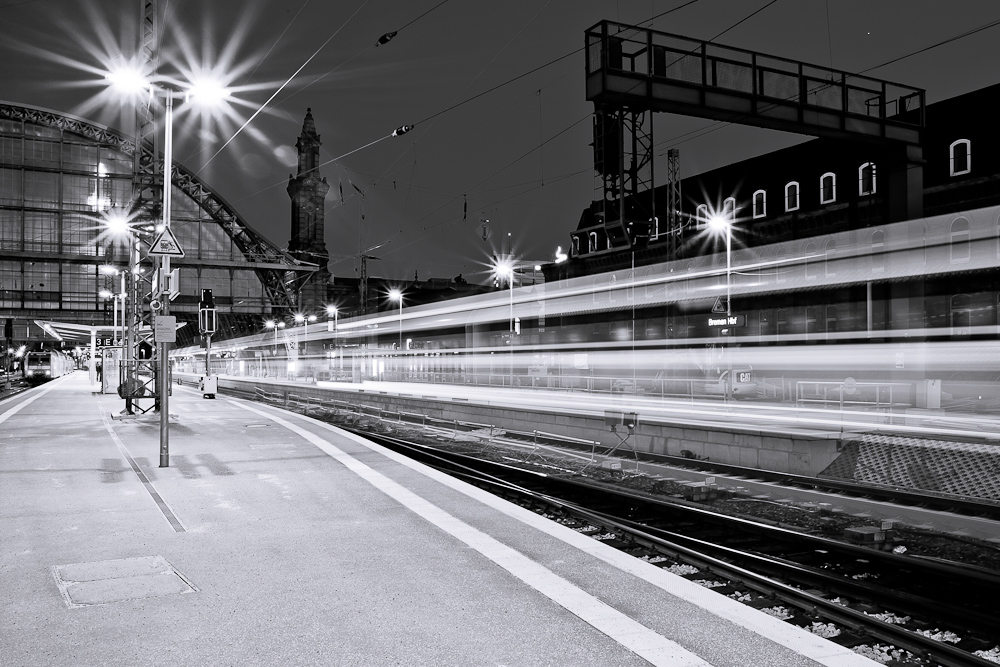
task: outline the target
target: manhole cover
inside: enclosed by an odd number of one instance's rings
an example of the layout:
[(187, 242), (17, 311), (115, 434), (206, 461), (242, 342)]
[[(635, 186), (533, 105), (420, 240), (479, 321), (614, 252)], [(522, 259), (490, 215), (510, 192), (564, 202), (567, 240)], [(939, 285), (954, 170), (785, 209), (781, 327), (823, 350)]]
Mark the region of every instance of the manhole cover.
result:
[(52, 567), (53, 576), (68, 607), (72, 608), (106, 604), (130, 600), (194, 592), (199, 590), (161, 556), (141, 557), (72, 564)]

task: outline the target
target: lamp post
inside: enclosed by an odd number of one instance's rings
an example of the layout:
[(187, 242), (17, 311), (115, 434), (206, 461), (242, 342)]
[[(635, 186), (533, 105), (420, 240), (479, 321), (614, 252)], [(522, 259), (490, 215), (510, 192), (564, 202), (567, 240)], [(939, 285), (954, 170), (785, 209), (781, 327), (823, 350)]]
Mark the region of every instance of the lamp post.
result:
[[(328, 319), (327, 326), (327, 331), (334, 332), (333, 343), (333, 359), (330, 364), (330, 371), (337, 371), (338, 343), (337, 339), (338, 325), (338, 307), (333, 305), (329, 305), (325, 308)], [(342, 357), (340, 363), (340, 370), (342, 370)], [(329, 319), (330, 315), (334, 318), (332, 322)]]
[(315, 322), (318, 318), (314, 315), (306, 315), (302, 313), (294, 314), (294, 319), (296, 323), (300, 323), (304, 326), (303, 333), (303, 347), (302, 351), (304, 357), (306, 352), (308, 331), (308, 322)]
[(402, 352), (402, 323), (401, 325), (403, 302), (403, 295), (401, 291), (397, 289), (392, 289), (389, 293), (390, 300), (394, 301), (398, 301), (399, 305), (399, 321), (398, 319), (399, 337), (398, 350)]
[(337, 307), (332, 305), (326, 307), (326, 312), (328, 317), (333, 316), (334, 320), (332, 329), (329, 328), (330, 323), (328, 321), (328, 331), (337, 332), (338, 330), (338, 320), (337, 320), (339, 311)]
[[(715, 214), (709, 221), (710, 226), (714, 231), (725, 233), (726, 247), (726, 308), (727, 324), (726, 333), (730, 332), (728, 323), (731, 319), (731, 255), (732, 221), (725, 217)], [(724, 398), (727, 402), (732, 396), (732, 361), (730, 355), (726, 349), (727, 369), (727, 375)]]
[[(165, 103), (163, 159), (162, 233), (168, 233), (170, 228), (172, 191), (173, 115), (174, 98), (180, 95), (186, 100), (193, 98), (213, 102), (229, 96), (228, 90), (215, 83), (207, 81), (187, 85), (161, 78), (154, 82), (146, 79), (144, 73), (125, 70), (107, 73), (106, 78), (110, 84), (129, 94), (140, 92), (151, 95), (162, 94)], [(160, 366), (159, 392), (160, 432), (160, 467), (169, 467), (169, 421), (168, 342), (158, 342)], [(162, 254), (160, 266), (159, 294), (152, 295), (154, 299), (162, 302), (162, 316), (169, 316), (169, 288), (167, 282), (170, 271), (170, 254)]]
[(509, 336), (508, 343), (510, 347), (510, 371), (511, 387), (513, 388), (514, 381), (513, 354), (514, 321), (513, 310), (513, 295), (514, 267), (512, 259), (508, 258), (498, 259), (494, 262), (493, 271), (496, 277), (506, 279), (508, 284), (509, 300)]
[(397, 289), (391, 289), (388, 296), (391, 301), (398, 301), (399, 305), (399, 317), (398, 321), (399, 339), (397, 350), (397, 371), (399, 375), (399, 379), (402, 380), (402, 363), (401, 359), (402, 349), (402, 319), (403, 297), (401, 290)]

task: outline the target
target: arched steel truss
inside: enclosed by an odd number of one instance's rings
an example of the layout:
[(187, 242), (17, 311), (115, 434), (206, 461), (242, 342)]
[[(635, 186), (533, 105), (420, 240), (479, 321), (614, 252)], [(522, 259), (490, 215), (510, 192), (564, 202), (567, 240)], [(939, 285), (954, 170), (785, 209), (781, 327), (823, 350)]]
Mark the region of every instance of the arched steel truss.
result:
[[(200, 206), (231, 238), (249, 264), (245, 267), (256, 273), (273, 308), (278, 309), (292, 309), (296, 304), (296, 294), (301, 282), (320, 267), (300, 262), (276, 247), (248, 225), (228, 202), (200, 180), (195, 174), (175, 162), (171, 172), (171, 183)], [(67, 131), (109, 146), (127, 156), (133, 157), (136, 149), (135, 140), (118, 131), (54, 111), (33, 107), (0, 102), (0, 118), (26, 121)], [(156, 174), (162, 170), (162, 158), (154, 153), (152, 146), (144, 145), (139, 161), (143, 169)]]

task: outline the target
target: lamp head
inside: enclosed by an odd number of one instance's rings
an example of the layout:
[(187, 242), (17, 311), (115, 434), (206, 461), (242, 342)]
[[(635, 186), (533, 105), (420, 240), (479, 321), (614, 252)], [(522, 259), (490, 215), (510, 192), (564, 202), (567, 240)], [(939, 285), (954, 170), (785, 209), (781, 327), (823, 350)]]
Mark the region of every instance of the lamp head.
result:
[(719, 232), (723, 232), (727, 230), (731, 224), (729, 220), (720, 215), (714, 215), (709, 218), (708, 223), (709, 227), (714, 230)]

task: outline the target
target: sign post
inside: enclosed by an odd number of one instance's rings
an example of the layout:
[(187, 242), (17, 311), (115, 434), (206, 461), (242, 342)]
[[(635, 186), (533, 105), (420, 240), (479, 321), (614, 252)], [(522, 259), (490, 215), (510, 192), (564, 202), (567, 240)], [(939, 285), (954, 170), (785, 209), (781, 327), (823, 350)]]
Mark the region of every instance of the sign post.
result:
[[(184, 257), (184, 252), (170, 229), (172, 192), (173, 112), (173, 93), (168, 91), (165, 97), (163, 164), (163, 229), (151, 245), (149, 254), (160, 257), (158, 293), (154, 294), (151, 308), (156, 311), (162, 308), (162, 316), (169, 316), (170, 290), (168, 283), (170, 272), (170, 257)], [(169, 411), (168, 400), (170, 387), (168, 379), (169, 371), (168, 352), (170, 343), (158, 340), (160, 372), (159, 406), (160, 416), (160, 467), (169, 467)]]

